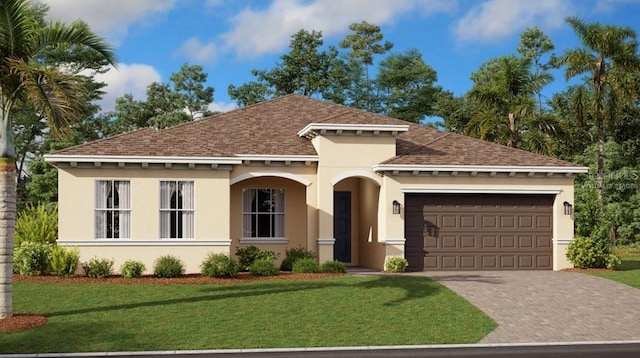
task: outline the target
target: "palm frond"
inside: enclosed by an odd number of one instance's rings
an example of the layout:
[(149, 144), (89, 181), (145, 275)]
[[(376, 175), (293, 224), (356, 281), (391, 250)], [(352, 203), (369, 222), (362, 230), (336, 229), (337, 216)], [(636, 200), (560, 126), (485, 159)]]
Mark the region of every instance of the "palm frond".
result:
[(34, 40), (34, 53), (36, 54), (41, 51), (50, 46), (67, 45), (74, 45), (89, 48), (97, 52), (112, 65), (116, 66), (116, 59), (113, 48), (100, 37), (91, 32), (83, 23), (75, 22), (70, 25), (66, 25), (59, 22), (55, 22), (42, 29)]

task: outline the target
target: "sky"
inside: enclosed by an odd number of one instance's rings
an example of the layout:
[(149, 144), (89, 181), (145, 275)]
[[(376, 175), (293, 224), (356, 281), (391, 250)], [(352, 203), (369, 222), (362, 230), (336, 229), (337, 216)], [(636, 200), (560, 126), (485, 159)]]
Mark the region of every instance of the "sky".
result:
[[(349, 32), (349, 24), (364, 21), (379, 25), (386, 40), (395, 44), (391, 52), (400, 53), (412, 48), (419, 49), (425, 62), (435, 69), (438, 75), (437, 85), (460, 96), (471, 88), (469, 76), (488, 60), (503, 55), (516, 54), (520, 34), (527, 28), (537, 26), (553, 41), (556, 55), (579, 46), (579, 42), (565, 20), (566, 16), (577, 16), (588, 22), (629, 26), (640, 34), (640, 0), (40, 0), (50, 6), (48, 20), (68, 23), (80, 19), (88, 23), (92, 30), (114, 47), (118, 62), (117, 67), (97, 76), (97, 80), (107, 84), (106, 95), (99, 103), (104, 111), (113, 110), (116, 97), (129, 93), (137, 100), (145, 100), (146, 87), (153, 82), (169, 82), (169, 77), (185, 63), (201, 65), (208, 76), (207, 86), (215, 87), (214, 102), (209, 109), (216, 111), (227, 111), (237, 107), (226, 91), (230, 84), (237, 86), (252, 80), (251, 69), (272, 69), (279, 61), (279, 57), (288, 52), (291, 36), (300, 29), (321, 31), (326, 45), (337, 45)], [(561, 91), (567, 84), (561, 71), (554, 71), (555, 82), (544, 90), (546, 95)]]

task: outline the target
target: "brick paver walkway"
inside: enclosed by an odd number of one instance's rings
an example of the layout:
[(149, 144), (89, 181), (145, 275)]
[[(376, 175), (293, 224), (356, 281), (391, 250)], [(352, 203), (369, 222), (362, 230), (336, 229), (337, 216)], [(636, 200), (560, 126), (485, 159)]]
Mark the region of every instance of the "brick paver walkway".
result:
[(640, 340), (640, 290), (606, 279), (579, 273), (543, 271), (512, 271), (486, 272), (434, 272), (422, 273), (446, 286), (468, 300), (495, 320), (499, 326), (478, 343), (519, 343)]

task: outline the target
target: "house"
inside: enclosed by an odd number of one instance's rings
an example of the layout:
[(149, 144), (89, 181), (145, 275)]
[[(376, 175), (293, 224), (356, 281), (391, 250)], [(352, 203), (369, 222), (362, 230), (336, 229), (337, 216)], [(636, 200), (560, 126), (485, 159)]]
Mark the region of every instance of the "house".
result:
[(569, 266), (564, 253), (575, 232), (572, 214), (574, 176), (587, 170), (563, 161), (298, 95), (287, 96), (162, 130), (147, 128), (57, 151), (46, 156), (46, 160), (59, 169), (59, 245), (79, 247), (83, 263), (94, 257), (115, 259), (116, 267), (129, 258), (143, 261), (149, 269), (160, 255), (173, 254), (184, 260), (188, 272), (197, 272), (204, 257), (210, 252), (234, 254), (237, 247), (252, 245), (278, 252), (281, 260), (287, 248), (302, 247), (315, 252), (320, 262), (335, 259), (350, 265), (382, 269), (386, 257), (405, 256), (412, 270), (444, 270), (561, 269)]

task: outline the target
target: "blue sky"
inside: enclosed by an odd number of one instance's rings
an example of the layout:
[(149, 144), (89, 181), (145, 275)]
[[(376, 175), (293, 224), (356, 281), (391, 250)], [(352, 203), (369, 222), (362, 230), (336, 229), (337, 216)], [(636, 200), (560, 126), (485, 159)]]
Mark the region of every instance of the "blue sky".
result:
[[(49, 19), (70, 22), (78, 18), (86, 21), (94, 31), (107, 39), (115, 48), (119, 63), (117, 68), (97, 78), (108, 84), (106, 97), (100, 103), (104, 110), (112, 110), (115, 98), (131, 92), (137, 100), (144, 100), (146, 88), (152, 81), (168, 82), (169, 76), (185, 62), (201, 65), (208, 74), (208, 85), (215, 88), (213, 110), (230, 110), (236, 106), (227, 95), (228, 84), (240, 85), (253, 79), (251, 69), (271, 69), (287, 51), (291, 35), (300, 29), (322, 31), (326, 44), (335, 45), (349, 33), (348, 24), (365, 20), (380, 26), (386, 39), (394, 44), (393, 53), (415, 48), (422, 53), (423, 59), (438, 72), (438, 85), (458, 95), (464, 94), (471, 86), (469, 75), (488, 59), (516, 52), (519, 36), (526, 28), (536, 26), (542, 29), (554, 43), (558, 54), (579, 44), (572, 31), (564, 21), (566, 16), (577, 16), (589, 22), (630, 26), (640, 33), (640, 0), (295, 0), (43, 0), (50, 8)], [(556, 82), (545, 91), (549, 95), (567, 86), (561, 72), (555, 72)]]

